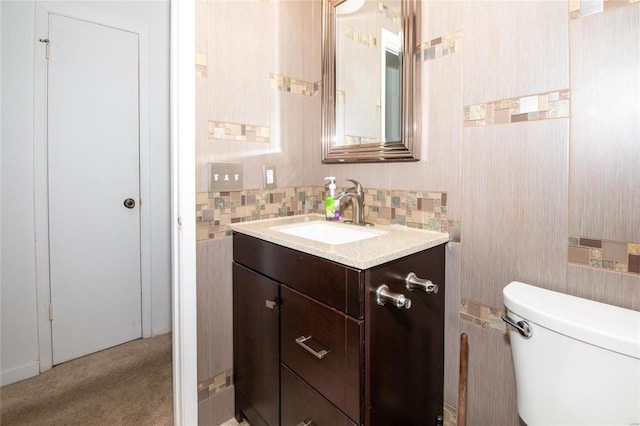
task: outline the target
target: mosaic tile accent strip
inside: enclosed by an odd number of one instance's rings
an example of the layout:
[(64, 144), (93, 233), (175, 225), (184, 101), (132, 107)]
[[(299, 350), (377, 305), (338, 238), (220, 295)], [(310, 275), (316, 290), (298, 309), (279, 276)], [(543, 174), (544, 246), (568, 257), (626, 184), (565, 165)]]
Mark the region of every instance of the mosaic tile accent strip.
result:
[(200, 402), (213, 396), (221, 392), (230, 387), (233, 383), (233, 370), (231, 369), (198, 383), (198, 401)]
[[(387, 225), (399, 224), (418, 229), (423, 229), (441, 232), (448, 232), (449, 228), (460, 225), (447, 219), (447, 193), (435, 192), (424, 192), (397, 190), (373, 189), (365, 189), (365, 217), (368, 222)], [(348, 206), (345, 210), (342, 205), (341, 216), (350, 218), (352, 214), (352, 207)]]
[(228, 140), (239, 141), (262, 142), (270, 143), (270, 128), (267, 126), (262, 126), (249, 124), (226, 122), (208, 121), (208, 140)]
[(424, 62), (435, 59), (462, 51), (462, 30), (459, 30), (421, 44), (418, 47), (416, 55), (416, 63)]
[(359, 30), (357, 30), (353, 27), (349, 25), (344, 25), (344, 33), (346, 38), (350, 39), (370, 48), (376, 48), (377, 44), (377, 39), (373, 36), (365, 33)]
[(205, 77), (207, 76), (208, 64), (208, 56), (206, 53), (196, 52), (195, 55), (195, 64), (196, 74)]
[(640, 0), (570, 0), (569, 3), (570, 19), (579, 19), (583, 17), (630, 5), (639, 2)]
[(444, 416), (443, 423), (444, 426), (457, 426), (458, 422), (457, 421), (457, 408), (450, 405), (445, 402), (443, 405), (443, 412)]
[(569, 237), (568, 242), (568, 262), (574, 264), (618, 272), (640, 275), (640, 243), (623, 242), (592, 239), (580, 237)]
[(310, 97), (320, 95), (321, 82), (311, 82), (280, 74), (270, 73), (270, 88), (272, 89), (291, 93)]
[[(198, 241), (225, 238), (232, 236), (229, 225), (233, 223), (311, 213), (324, 213), (325, 187), (292, 187), (269, 190), (264, 189), (221, 192), (200, 192), (196, 194), (196, 237)], [(397, 224), (415, 228), (443, 232), (460, 233), (461, 222), (447, 220), (447, 193), (375, 189), (366, 189), (365, 194), (365, 219), (369, 222), (387, 225)], [(352, 208), (350, 204), (342, 204), (341, 217), (352, 218)], [(337, 188), (341, 191), (348, 188)]]
[(305, 188), (299, 187), (291, 188), (278, 188), (271, 190), (264, 189), (221, 192), (200, 192), (196, 194), (196, 241), (224, 238), (231, 236), (230, 224), (241, 222), (311, 213), (322, 213), (324, 209), (324, 187)]
[(460, 301), (460, 319), (470, 322), (487, 330), (502, 334), (506, 334), (506, 324), (502, 321), (501, 316), (505, 314), (505, 310), (497, 309), (474, 302), (462, 299)]
[(377, 5), (377, 9), (379, 13), (395, 22), (400, 22), (400, 13), (397, 11), (390, 8), (382, 2), (378, 2)]
[(463, 107), (463, 123), (464, 127), (486, 126), (491, 125), (516, 123), (558, 118), (568, 118), (570, 113), (570, 90), (565, 90), (502, 100), (467, 106)]

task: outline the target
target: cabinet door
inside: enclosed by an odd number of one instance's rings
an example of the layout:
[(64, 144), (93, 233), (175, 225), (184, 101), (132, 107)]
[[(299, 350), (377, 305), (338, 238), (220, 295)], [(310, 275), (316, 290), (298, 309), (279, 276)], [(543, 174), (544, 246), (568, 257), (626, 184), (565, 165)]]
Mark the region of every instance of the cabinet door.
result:
[(278, 300), (279, 286), (274, 281), (234, 263), (233, 268), (234, 358), (234, 375), (236, 402), (236, 416), (247, 418), (252, 425), (279, 425), (279, 391), (280, 387), (279, 372), (279, 309)]
[[(366, 308), (367, 315), (366, 336), (368, 344), (367, 357), (370, 380), (366, 391), (368, 403), (366, 418), (369, 425), (435, 425), (437, 416), (443, 414), (444, 356), (444, 298), (445, 294), (444, 271), (444, 244), (371, 270), (367, 279), (369, 291)], [(380, 306), (376, 300), (376, 288), (385, 283), (391, 292), (403, 294), (412, 301), (410, 309), (400, 309), (390, 303)], [(428, 279), (439, 286), (439, 292), (428, 294), (420, 290), (408, 291), (405, 286), (405, 278), (409, 272), (414, 272), (418, 277)]]

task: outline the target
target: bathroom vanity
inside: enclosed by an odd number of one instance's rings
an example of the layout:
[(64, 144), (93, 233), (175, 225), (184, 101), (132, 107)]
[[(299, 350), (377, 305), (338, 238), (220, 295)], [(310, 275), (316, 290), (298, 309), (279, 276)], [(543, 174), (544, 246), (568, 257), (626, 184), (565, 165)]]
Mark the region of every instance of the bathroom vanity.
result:
[[(441, 419), (443, 404), (444, 285), (444, 249), (449, 235), (397, 226), (379, 226), (364, 229), (346, 224), (326, 224), (320, 214), (233, 224), (234, 352), (234, 374), (236, 419), (247, 418), (252, 425), (436, 425)], [(323, 238), (343, 238), (348, 241), (337, 244), (322, 242)], [(320, 231), (315, 235), (304, 233), (317, 226)]]

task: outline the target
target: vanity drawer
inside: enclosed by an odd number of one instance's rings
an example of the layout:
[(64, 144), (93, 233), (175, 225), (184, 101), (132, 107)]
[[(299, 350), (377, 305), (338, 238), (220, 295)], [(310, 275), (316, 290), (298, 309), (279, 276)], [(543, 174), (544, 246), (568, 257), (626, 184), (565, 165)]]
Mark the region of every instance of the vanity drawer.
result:
[(285, 286), (281, 286), (281, 361), (330, 401), (355, 421), (360, 423), (362, 416), (361, 398), (363, 379), (363, 322), (354, 319), (326, 305), (321, 304), (298, 292)]
[(316, 391), (285, 366), (281, 365), (281, 391), (282, 395), (281, 422), (282, 426), (294, 426), (310, 422), (315, 426), (356, 426), (356, 424)]
[(364, 275), (362, 271), (294, 250), (239, 233), (234, 233), (233, 240), (233, 258), (237, 262), (316, 299), (324, 303), (358, 318), (362, 319), (364, 315)]

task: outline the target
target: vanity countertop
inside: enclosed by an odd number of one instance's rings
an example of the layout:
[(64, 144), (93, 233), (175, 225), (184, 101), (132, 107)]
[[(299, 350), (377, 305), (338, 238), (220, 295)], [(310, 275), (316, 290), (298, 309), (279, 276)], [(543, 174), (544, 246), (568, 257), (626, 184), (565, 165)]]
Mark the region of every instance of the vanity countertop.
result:
[[(363, 227), (355, 225), (325, 221), (325, 217), (319, 213), (284, 217), (232, 224), (231, 229), (236, 232), (255, 237), (276, 244), (359, 269), (367, 269), (445, 243), (449, 241), (449, 234), (412, 228), (400, 225), (376, 225), (372, 227)], [(341, 244), (330, 244), (285, 233), (283, 229), (296, 227), (307, 223), (314, 224), (314, 222), (377, 234), (373, 237)]]

